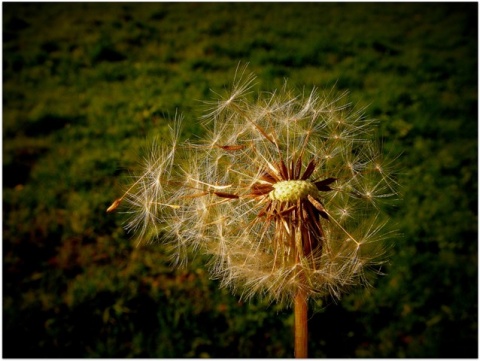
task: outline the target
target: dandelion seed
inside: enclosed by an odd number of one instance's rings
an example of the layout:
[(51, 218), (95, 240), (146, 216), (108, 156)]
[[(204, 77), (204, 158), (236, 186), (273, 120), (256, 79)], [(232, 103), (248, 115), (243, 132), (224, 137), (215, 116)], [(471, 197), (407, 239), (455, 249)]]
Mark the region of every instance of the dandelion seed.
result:
[(119, 199), (117, 199), (107, 208), (107, 212), (112, 212), (116, 209), (117, 209), (120, 204), (122, 200), (120, 197)]

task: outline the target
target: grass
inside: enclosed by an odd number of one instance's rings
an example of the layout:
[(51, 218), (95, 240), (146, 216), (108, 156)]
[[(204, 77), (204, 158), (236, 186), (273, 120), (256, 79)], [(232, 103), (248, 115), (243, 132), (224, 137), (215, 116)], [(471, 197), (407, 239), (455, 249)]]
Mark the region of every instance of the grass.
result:
[(401, 151), (403, 201), (389, 211), (403, 237), (396, 240), (388, 269), (372, 291), (358, 290), (338, 304), (320, 303), (309, 321), (311, 357), (477, 357), (477, 231), (477, 196), (478, 6), (474, 3), (427, 3), (423, 4), (331, 3), (141, 3), (3, 3), (3, 357), (291, 357), (292, 314), (257, 300), (244, 304), (207, 277), (200, 255), (183, 270), (170, 269), (167, 252), (153, 243), (136, 249), (121, 227), (124, 219), (121, 214), (107, 215), (104, 210), (121, 193), (122, 179), (136, 166), (142, 151), (154, 137), (162, 137), (177, 111), (185, 115), (183, 138), (192, 138), (201, 131), (197, 122), (206, 107), (201, 102), (230, 85), (238, 62), (250, 62), (249, 68), (258, 75), (258, 89), (272, 90), (281, 86), (285, 78), (300, 91), (316, 86), (350, 91), (352, 100), (368, 107), (366, 113), (380, 121), (384, 149), (395, 154)]

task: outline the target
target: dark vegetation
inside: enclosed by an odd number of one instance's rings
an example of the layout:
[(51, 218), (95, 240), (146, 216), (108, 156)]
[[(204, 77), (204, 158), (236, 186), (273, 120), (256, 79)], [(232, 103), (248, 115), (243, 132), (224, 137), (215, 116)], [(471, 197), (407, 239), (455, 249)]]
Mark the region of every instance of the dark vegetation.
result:
[(372, 290), (358, 289), (337, 304), (328, 301), (316, 304), (310, 320), (310, 354), (314, 357), (477, 357), (477, 258), (478, 254), (477, 215), (477, 81), (477, 3), (294, 3), (196, 3), (72, 3), (3, 3), (3, 357), (290, 357), (292, 353), (292, 313), (256, 299), (244, 303), (209, 279), (200, 254), (183, 269), (171, 269), (166, 251), (156, 244), (136, 248), (122, 228), (123, 214), (105, 214), (107, 206), (121, 194), (122, 182), (141, 158), (141, 151), (155, 137), (161, 137), (177, 110), (185, 116), (183, 137), (193, 137), (201, 131), (197, 121), (205, 108), (202, 102), (231, 83), (238, 62), (247, 62), (258, 77), (258, 89), (272, 90), (282, 85), (285, 78), (300, 91), (315, 86), (350, 90), (352, 101), (368, 106), (366, 114), (380, 121), (384, 150), (399, 157), (402, 201), (388, 211), (401, 236), (395, 239), (390, 263)]

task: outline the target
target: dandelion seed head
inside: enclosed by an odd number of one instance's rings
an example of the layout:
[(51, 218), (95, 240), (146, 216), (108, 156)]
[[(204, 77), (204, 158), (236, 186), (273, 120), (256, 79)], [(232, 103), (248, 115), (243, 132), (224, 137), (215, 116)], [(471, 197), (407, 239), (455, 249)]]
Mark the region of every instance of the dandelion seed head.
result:
[(238, 68), (231, 93), (211, 103), (203, 120), (207, 135), (195, 143), (178, 141), (179, 127), (172, 128), (173, 138), (170, 146), (157, 147), (147, 160), (143, 172), (126, 195), (132, 216), (128, 227), (142, 238), (154, 234), (174, 243), (183, 254), (186, 248), (211, 256), (210, 268), (212, 275), (227, 287), (247, 298), (258, 295), (289, 304), (299, 288), (312, 298), (330, 296), (338, 298), (351, 286), (359, 284), (368, 285), (365, 272), (381, 262), (384, 252), (381, 245), (386, 236), (380, 213), (380, 201), (395, 197), (394, 163), (384, 161), (372, 138), (375, 123), (365, 118), (362, 112), (346, 102), (346, 92), (336, 96), (332, 90), (322, 93), (316, 87), (306, 95), (295, 95), (286, 87), (270, 93), (261, 93), (255, 102), (246, 98), (253, 88), (255, 76), (246, 74), (245, 68)]

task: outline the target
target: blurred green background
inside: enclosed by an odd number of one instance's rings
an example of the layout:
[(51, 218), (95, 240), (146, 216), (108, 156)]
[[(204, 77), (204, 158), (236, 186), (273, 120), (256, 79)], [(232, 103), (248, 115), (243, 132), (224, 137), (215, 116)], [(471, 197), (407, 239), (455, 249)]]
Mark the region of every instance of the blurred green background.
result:
[(105, 210), (120, 193), (129, 169), (135, 169), (151, 139), (165, 133), (177, 110), (185, 116), (183, 138), (192, 137), (199, 132), (198, 120), (205, 110), (203, 102), (230, 85), (238, 62), (250, 62), (249, 69), (258, 75), (258, 89), (270, 91), (282, 85), (285, 79), (300, 92), (316, 86), (350, 91), (352, 101), (367, 106), (366, 116), (380, 120), (384, 150), (399, 157), (402, 202), (387, 210), (402, 236), (395, 239), (385, 277), (376, 280), (373, 290), (358, 289), (337, 303), (328, 300), (312, 304), (309, 347), (311, 357), (477, 357), (478, 308), (477, 161), (478, 4), (470, 3), (3, 3), (3, 357), (289, 357), (293, 355), (292, 312), (256, 299), (244, 303), (209, 278), (201, 256), (195, 257), (185, 269), (170, 268), (167, 253), (158, 243), (137, 248), (121, 227), (125, 217), (121, 213), (105, 214)]

